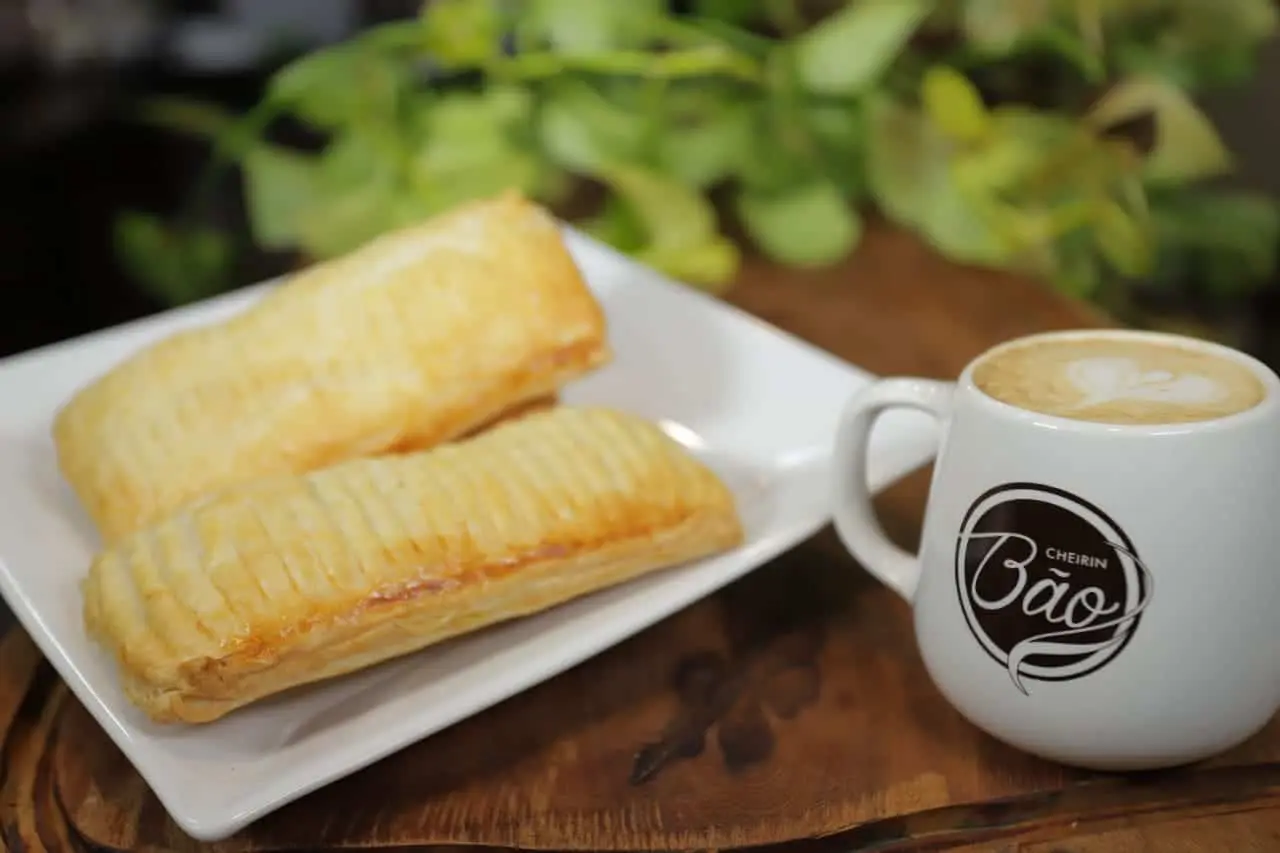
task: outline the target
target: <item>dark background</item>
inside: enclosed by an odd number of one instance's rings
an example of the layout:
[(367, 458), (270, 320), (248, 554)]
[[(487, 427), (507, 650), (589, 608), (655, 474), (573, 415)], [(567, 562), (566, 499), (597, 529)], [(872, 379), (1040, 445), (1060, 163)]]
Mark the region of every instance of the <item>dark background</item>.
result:
[[(125, 276), (112, 252), (110, 220), (122, 207), (169, 215), (177, 211), (208, 152), (199, 140), (140, 124), (129, 112), (144, 97), (160, 94), (191, 96), (243, 108), (255, 102), (269, 73), (291, 54), (336, 40), (358, 27), (415, 12), (417, 2), (361, 2), (357, 0), (187, 0), (183, 2), (144, 2), (137, 0), (0, 0), (0, 319), (0, 357), (131, 319), (164, 308)], [(248, 284), (282, 270), (288, 259), (255, 257), (237, 275), (237, 284)], [(219, 213), (233, 220), (241, 216), (234, 174), (217, 193)], [(48, 24), (60, 7), (80, 10), (83, 24)], [(77, 25), (99, 32), (97, 45), (76, 45)], [(129, 27), (110, 24), (137, 12), (147, 10), (143, 23)]]

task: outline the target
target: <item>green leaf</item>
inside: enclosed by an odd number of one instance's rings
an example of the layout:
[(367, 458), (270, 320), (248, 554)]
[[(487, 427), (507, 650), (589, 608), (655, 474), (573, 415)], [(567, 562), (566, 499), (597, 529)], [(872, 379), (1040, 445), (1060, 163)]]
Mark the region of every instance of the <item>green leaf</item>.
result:
[(614, 191), (643, 236), (642, 244), (631, 252), (638, 259), (687, 282), (709, 288), (723, 287), (737, 266), (737, 250), (719, 233), (716, 213), (708, 200), (692, 189), (664, 175), (635, 167), (614, 164), (600, 169), (600, 178)]
[(751, 144), (736, 172), (737, 179), (744, 186), (754, 191), (765, 192), (780, 191), (811, 176), (815, 170), (814, 163), (807, 158), (800, 158), (775, 135), (769, 135), (756, 122)]
[(1167, 81), (1148, 77), (1135, 77), (1121, 82), (1108, 91), (1091, 110), (1088, 119), (1095, 127), (1105, 128), (1146, 113), (1154, 114), (1157, 128), (1156, 146), (1145, 162), (1144, 177), (1153, 184), (1184, 183), (1219, 175), (1232, 170), (1232, 158), (1213, 125), (1180, 88)]
[(869, 113), (868, 160), (868, 178), (871, 191), (881, 209), (891, 218), (908, 227), (921, 227), (926, 220), (930, 194), (938, 187), (951, 181), (948, 171), (951, 147), (941, 133), (919, 113), (885, 96), (877, 96), (871, 101)]
[(636, 258), (678, 280), (683, 281), (709, 291), (719, 293), (727, 290), (740, 263), (740, 253), (736, 245), (727, 239), (717, 235), (700, 244), (674, 247), (658, 246), (641, 249), (635, 253)]
[(319, 127), (331, 128), (393, 116), (407, 80), (408, 66), (404, 61), (366, 48), (357, 40), (310, 53), (285, 66), (273, 76), (268, 86), (267, 97), (273, 102), (296, 113), (301, 118)]
[(1079, 299), (1093, 299), (1103, 289), (1104, 281), (1102, 265), (1096, 245), (1087, 229), (1079, 229), (1062, 237), (1052, 249), (1052, 268), (1046, 271), (1056, 289), (1071, 297)]
[(510, 85), (499, 82), (489, 82), (480, 96), (485, 109), (495, 124), (509, 130), (522, 127), (532, 120), (534, 109), (534, 95), (530, 90), (518, 85)]
[(865, 134), (864, 116), (859, 105), (804, 97), (797, 93), (789, 93), (783, 88), (768, 100), (750, 109), (749, 143), (734, 173), (739, 181), (754, 192), (773, 193), (810, 180), (816, 171), (836, 175), (849, 192), (859, 192), (862, 187), (861, 141)]
[(313, 255), (328, 258), (357, 247), (382, 232), (424, 219), (462, 203), (513, 188), (532, 194), (552, 186), (547, 167), (532, 151), (517, 147), (504, 127), (519, 120), (527, 111), (519, 99), (509, 100), (510, 92), (496, 90), (482, 94), (452, 93), (434, 100), (422, 123), (421, 140), (414, 151), (405, 148), (415, 141), (388, 125), (355, 125), (336, 137), (320, 158), (312, 196), (302, 210), (294, 208), (296, 236)]
[(830, 182), (815, 181), (782, 193), (765, 194), (743, 191), (736, 196), (736, 211), (751, 237), (766, 254), (783, 263), (799, 267), (819, 267), (832, 264), (846, 257), (856, 246), (862, 234), (862, 221), (858, 213), (850, 207), (837, 187)]
[(1124, 276), (1135, 278), (1148, 274), (1154, 265), (1154, 245), (1150, 234), (1127, 211), (1114, 201), (1107, 200), (1100, 203), (1093, 212), (1093, 233), (1102, 254), (1111, 265)]
[(632, 210), (643, 227), (650, 245), (683, 246), (699, 244), (718, 232), (717, 219), (714, 209), (708, 200), (694, 190), (664, 175), (632, 166), (610, 165), (600, 169), (599, 176)]
[(494, 0), (432, 0), (424, 5), (421, 17), (425, 33), (425, 47), (434, 59), (446, 68), (457, 68), (481, 65), (499, 51), (502, 34), (502, 19)]
[(692, 48), (655, 51), (636, 49), (570, 55), (546, 50), (518, 53), (494, 62), (490, 71), (498, 78), (524, 81), (559, 80), (574, 75), (617, 78), (626, 77), (648, 81), (697, 80), (712, 77), (722, 77), (758, 83), (761, 75), (760, 64), (750, 56), (719, 44), (705, 44)]
[(399, 224), (403, 216), (398, 209), (403, 202), (402, 193), (394, 187), (385, 184), (371, 183), (352, 187), (326, 197), (323, 204), (301, 212), (297, 224), (298, 241), (301, 248), (313, 259), (333, 258), (354, 250), (374, 238)]
[(1020, 240), (1022, 216), (1016, 213), (1012, 218), (1013, 227), (1003, 231), (994, 227), (993, 220), (1000, 221), (976, 201), (950, 187), (945, 186), (930, 200), (920, 232), (930, 243), (951, 260), (1003, 269), (1016, 269), (1021, 253), (1028, 249)]
[(578, 227), (585, 232), (623, 252), (630, 254), (642, 249), (646, 240), (644, 227), (630, 207), (617, 198), (611, 196), (606, 199), (600, 212), (578, 223)]
[(321, 190), (325, 192), (344, 192), (349, 189), (370, 184), (391, 184), (399, 181), (408, 155), (404, 147), (406, 140), (389, 127), (378, 125), (354, 125), (335, 136), (319, 158)]
[(352, 250), (404, 220), (401, 210), (414, 196), (415, 189), (405, 173), (408, 158), (404, 147), (406, 140), (391, 127), (380, 125), (353, 125), (334, 138), (317, 160), (312, 204), (296, 210), (295, 232), (298, 243), (310, 255), (317, 258), (329, 258)]
[(487, 137), (509, 135), (523, 130), (534, 117), (534, 96), (530, 90), (518, 85), (490, 82), (480, 92), (432, 89), (417, 93), (406, 101), (405, 108), (413, 134), (422, 139), (444, 136), (454, 139)]
[(1101, 55), (1105, 48), (1105, 37), (1104, 12), (1105, 0), (1074, 0), (1076, 24), (1083, 41), (1092, 55)]
[(694, 0), (694, 13), (699, 16), (734, 25), (745, 25), (753, 21), (758, 15), (758, 3), (754, 0)]
[(126, 211), (117, 216), (114, 223), (114, 239), (116, 254), (128, 274), (137, 280), (153, 293), (172, 287), (172, 281), (182, 282), (181, 270), (174, 268), (169, 236), (163, 224), (154, 216), (130, 211)]
[(519, 29), (521, 40), (526, 50), (530, 44), (546, 44), (554, 52), (568, 56), (599, 53), (642, 45), (652, 37), (654, 24), (665, 12), (663, 0), (626, 0), (622, 2), (600, 2), (596, 0), (524, 0)]
[(922, 84), (922, 100), (928, 117), (946, 134), (959, 141), (979, 141), (991, 131), (991, 119), (976, 87), (960, 72), (947, 66), (933, 66), (927, 71)]
[(954, 260), (1003, 267), (1013, 262), (1017, 253), (1014, 243), (998, 234), (990, 225), (982, 207), (971, 194), (963, 192), (954, 180), (951, 163), (951, 145), (936, 127), (918, 112), (880, 95), (872, 100), (868, 157), (868, 178), (872, 193), (883, 212), (899, 223), (917, 230), (933, 245)]
[(427, 49), (430, 37), (429, 27), (424, 26), (423, 19), (417, 18), (395, 20), (373, 25), (361, 31), (353, 40), (359, 43), (360, 49), (376, 53), (417, 53)]
[(417, 199), (412, 209), (428, 212), (417, 215), (428, 215), (474, 199), (496, 195), (504, 190), (517, 189), (530, 196), (538, 195), (544, 179), (543, 165), (537, 158), (526, 152), (512, 150), (499, 157), (467, 164), (456, 164), (447, 170), (424, 169), (417, 174), (411, 189)]
[(771, 39), (741, 26), (744, 22), (755, 19), (757, 10), (754, 0), (729, 0), (721, 5), (737, 7), (745, 11), (741, 14), (718, 14), (709, 10), (703, 11), (698, 15), (681, 19), (685, 25), (704, 34), (719, 43), (756, 60), (762, 60), (766, 58), (774, 43)]
[(632, 160), (638, 157), (645, 140), (645, 117), (636, 111), (623, 109), (602, 97), (587, 84), (574, 81), (565, 81), (552, 86), (541, 106), (538, 131), (543, 147), (554, 162), (570, 170), (591, 174), (607, 163)]
[(867, 189), (866, 168), (867, 122), (862, 102), (830, 101), (826, 99), (805, 104), (802, 108), (803, 124), (810, 134), (815, 155), (813, 159), (819, 171), (835, 183), (846, 198), (856, 200), (864, 197)]
[(1014, 189), (1040, 168), (1045, 159), (1046, 149), (1038, 146), (1036, 138), (1010, 133), (993, 136), (988, 144), (953, 154), (950, 172), (957, 185), (970, 193), (992, 196)]
[(416, 180), (435, 182), (456, 171), (486, 168), (501, 168), (504, 162), (529, 159), (529, 154), (518, 146), (515, 140), (517, 129), (532, 118), (532, 101), (528, 92), (518, 88), (495, 86), (481, 93), (453, 92), (427, 98), (418, 121), (420, 141), (413, 155), (412, 169)]
[(262, 145), (252, 150), (245, 157), (242, 166), (244, 177), (248, 219), (256, 243), (267, 249), (282, 249), (295, 245), (298, 239), (298, 221), (301, 216), (320, 202), (320, 190), (318, 186), (318, 165), (313, 157), (271, 146)]
[(190, 227), (180, 230), (169, 228), (153, 215), (129, 211), (117, 216), (114, 225), (115, 254), (128, 274), (150, 293), (170, 305), (181, 305), (213, 294), (225, 289), (228, 284), (233, 258), (230, 240), (225, 234), (209, 229)]
[(863, 91), (878, 80), (902, 51), (910, 38), (932, 9), (933, 4), (927, 0), (860, 0), (846, 6), (797, 38), (796, 45), (799, 77), (810, 91), (826, 94), (855, 94)]
[(819, 142), (833, 150), (858, 154), (865, 145), (867, 129), (865, 113), (860, 102), (828, 101), (812, 101), (803, 107), (807, 125)]
[(1102, 0), (963, 0), (959, 28), (964, 40), (963, 52), (973, 59), (981, 59), (989, 63), (1015, 55), (1043, 57), (1049, 60), (1064, 60), (1089, 83), (1099, 83), (1105, 78), (1104, 50), (1109, 47), (1103, 40), (1105, 29), (1102, 25)]
[(1054, 3), (1043, 0), (963, 0), (961, 27), (966, 38), (975, 44), (989, 51), (1007, 51), (1028, 34), (1048, 24), (1052, 19)]
[(736, 170), (748, 155), (752, 142), (751, 114), (744, 105), (719, 99), (713, 94), (694, 106), (689, 115), (676, 115), (656, 140), (656, 157), (658, 168), (692, 186), (703, 188), (723, 180)]

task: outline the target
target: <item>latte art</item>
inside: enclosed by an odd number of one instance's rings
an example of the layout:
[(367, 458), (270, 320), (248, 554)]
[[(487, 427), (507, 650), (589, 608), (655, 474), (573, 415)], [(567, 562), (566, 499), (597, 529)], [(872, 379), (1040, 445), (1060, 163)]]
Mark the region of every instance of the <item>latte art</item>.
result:
[(1134, 424), (1183, 423), (1215, 419), (1247, 410), (1261, 402), (1267, 394), (1262, 382), (1247, 366), (1232, 359), (1190, 346), (1101, 333), (1089, 336), (1034, 339), (993, 353), (976, 366), (972, 376), (977, 387), (993, 398), (1017, 407), (1056, 416), (1103, 423)]

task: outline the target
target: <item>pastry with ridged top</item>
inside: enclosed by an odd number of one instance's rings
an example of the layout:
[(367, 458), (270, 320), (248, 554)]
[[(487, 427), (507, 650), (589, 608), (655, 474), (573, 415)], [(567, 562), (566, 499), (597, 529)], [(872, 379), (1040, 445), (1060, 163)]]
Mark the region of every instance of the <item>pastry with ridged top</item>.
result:
[(563, 242), (557, 223), (540, 207), (513, 193), (466, 204), (425, 222), (379, 237), (349, 255), (302, 270), (248, 309), (223, 322), (177, 333), (130, 357), (79, 392), (58, 412), (53, 431), (60, 468), (107, 543), (165, 515), (208, 491), (267, 475), (302, 473), (354, 457), (424, 448), (463, 436), (522, 403), (543, 397), (611, 358), (604, 316)]
[(264, 478), (221, 490), (119, 540), (95, 559), (82, 586), (87, 631), (115, 656), (127, 697), (157, 722), (206, 722), (281, 690), (347, 673), (507, 619), (529, 614), (638, 576), (737, 546), (744, 536), (732, 493), (713, 471), (646, 419), (608, 409), (560, 406), (505, 422), (479, 435), (414, 454), (357, 459), (305, 474)]

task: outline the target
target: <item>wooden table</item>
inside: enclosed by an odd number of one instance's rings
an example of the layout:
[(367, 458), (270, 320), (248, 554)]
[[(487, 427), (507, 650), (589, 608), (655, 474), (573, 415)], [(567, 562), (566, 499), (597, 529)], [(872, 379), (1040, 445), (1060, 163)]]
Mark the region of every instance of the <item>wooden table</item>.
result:
[[(1018, 753), (981, 734), (952, 710), (930, 684), (916, 655), (906, 606), (857, 568), (826, 530), (780, 559), (590, 662), (277, 812), (216, 848), (220, 851), (319, 850), (341, 847), (534, 848), (555, 850), (726, 849), (761, 846), (770, 851), (915, 850), (1085, 852), (1280, 850), (1280, 722), (1229, 755), (1177, 772), (1111, 778), (1073, 771)], [(751, 263), (732, 299), (759, 315), (874, 371), (953, 377), (967, 360), (997, 341), (1035, 330), (1102, 324), (1105, 320), (1024, 280), (950, 267), (902, 233), (875, 227), (855, 259), (835, 270), (800, 274)], [(13, 850), (96, 848), (175, 850), (201, 849), (172, 825), (147, 789), (20, 632), (0, 642), (0, 728), (4, 733), (0, 837)], [(921, 470), (885, 492), (878, 502), (884, 526), (904, 545), (915, 544), (928, 476)]]

